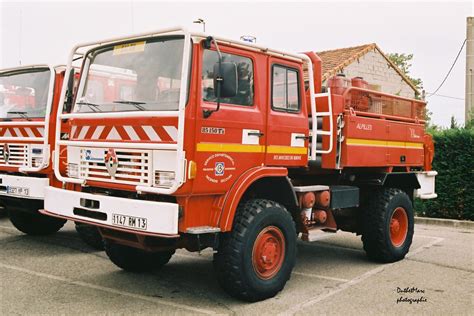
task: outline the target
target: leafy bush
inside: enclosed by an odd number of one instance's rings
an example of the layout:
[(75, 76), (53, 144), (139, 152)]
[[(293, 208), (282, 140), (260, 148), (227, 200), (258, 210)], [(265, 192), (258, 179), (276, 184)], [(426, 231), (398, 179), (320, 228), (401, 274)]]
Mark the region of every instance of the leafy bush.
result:
[(455, 219), (474, 220), (474, 128), (466, 127), (468, 128), (455, 128), (434, 132), (433, 136), (435, 144), (435, 154), (432, 168), (438, 172), (436, 179), (436, 191), (439, 196), (435, 199), (415, 202), (415, 208), (418, 216)]

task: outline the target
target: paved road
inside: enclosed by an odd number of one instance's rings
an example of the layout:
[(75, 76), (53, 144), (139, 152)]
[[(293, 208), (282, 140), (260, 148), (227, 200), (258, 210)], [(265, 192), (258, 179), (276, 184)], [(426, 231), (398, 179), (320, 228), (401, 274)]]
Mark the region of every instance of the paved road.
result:
[[(389, 314), (472, 315), (474, 310), (474, 230), (418, 225), (409, 258), (395, 264), (383, 265), (369, 262), (366, 258), (359, 238), (349, 233), (319, 234), (312, 236), (317, 240), (310, 243), (299, 243), (297, 263), (294, 273), (283, 291), (273, 299), (251, 304), (238, 301), (226, 295), (219, 287), (213, 275), (211, 253), (206, 251), (199, 255), (179, 250), (169, 264), (159, 271), (148, 274), (134, 274), (123, 272), (111, 264), (103, 252), (94, 251), (79, 240), (70, 223), (54, 236), (35, 238), (23, 235), (15, 230), (6, 218), (0, 218), (0, 315), (27, 314), (230, 314), (246, 315), (369, 314)], [(398, 289), (416, 288), (421, 292), (397, 293)], [(420, 299), (419, 303), (409, 303), (410, 299)], [(402, 297), (404, 301), (396, 303)]]

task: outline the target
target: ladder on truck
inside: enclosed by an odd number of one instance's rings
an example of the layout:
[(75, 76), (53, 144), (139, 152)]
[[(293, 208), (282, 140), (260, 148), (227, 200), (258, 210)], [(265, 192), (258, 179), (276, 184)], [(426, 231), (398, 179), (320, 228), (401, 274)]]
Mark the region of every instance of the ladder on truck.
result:
[[(309, 159), (311, 161), (315, 161), (318, 166), (320, 166), (322, 161), (322, 154), (327, 154), (332, 152), (333, 148), (333, 130), (334, 132), (332, 113), (332, 105), (330, 89), (328, 88), (327, 92), (318, 94), (312, 93), (311, 100), (311, 109), (310, 130), (309, 134), (310, 138)], [(318, 108), (318, 101), (325, 98), (327, 98), (328, 110), (323, 112), (317, 110)], [(324, 129), (323, 120), (327, 116), (329, 123), (329, 129)], [(329, 137), (327, 148), (323, 148), (323, 141), (324, 137)]]
[[(313, 64), (310, 58), (304, 54), (299, 54), (307, 64), (306, 70), (308, 75), (309, 82), (310, 102), (310, 119), (309, 134), (310, 146), (308, 154), (308, 158), (310, 163), (312, 162), (321, 167), (322, 159), (322, 155), (331, 153), (333, 149), (333, 135), (334, 131), (333, 120), (333, 113), (331, 95), (329, 87), (325, 93), (315, 93), (314, 84)], [(318, 99), (321, 100), (327, 97), (327, 105), (328, 103), (327, 111), (318, 111)], [(324, 117), (328, 118), (329, 124), (329, 130), (324, 130)], [(327, 148), (323, 148), (323, 141), (324, 137), (328, 137), (329, 139)]]

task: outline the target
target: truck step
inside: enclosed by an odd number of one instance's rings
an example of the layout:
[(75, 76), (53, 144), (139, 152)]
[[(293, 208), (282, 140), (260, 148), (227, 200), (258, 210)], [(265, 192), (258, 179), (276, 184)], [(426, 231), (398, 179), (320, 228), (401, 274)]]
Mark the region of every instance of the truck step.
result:
[(324, 191), (329, 190), (329, 186), (321, 185), (310, 185), (308, 186), (295, 186), (294, 189), (295, 192), (313, 192)]
[(199, 226), (197, 227), (191, 227), (186, 230), (186, 233), (191, 234), (203, 234), (214, 233), (218, 233), (222, 230), (218, 227), (204, 226)]

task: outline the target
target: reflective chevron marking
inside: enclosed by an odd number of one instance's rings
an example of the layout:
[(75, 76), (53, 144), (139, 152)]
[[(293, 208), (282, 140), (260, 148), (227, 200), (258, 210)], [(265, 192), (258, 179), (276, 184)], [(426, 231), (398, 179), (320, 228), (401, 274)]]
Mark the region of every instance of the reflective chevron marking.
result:
[(147, 140), (148, 141), (177, 142), (178, 136), (178, 131), (176, 126), (169, 125), (165, 126), (157, 126), (145, 125), (143, 126), (119, 125), (117, 126), (72, 126), (71, 131), (72, 140), (110, 140), (133, 141)]
[(6, 126), (0, 127), (0, 138), (5, 137), (18, 137), (18, 138), (22, 137), (23, 138), (27, 137), (36, 138), (43, 137), (44, 135), (44, 127), (42, 126), (23, 126), (20, 125), (16, 126)]

